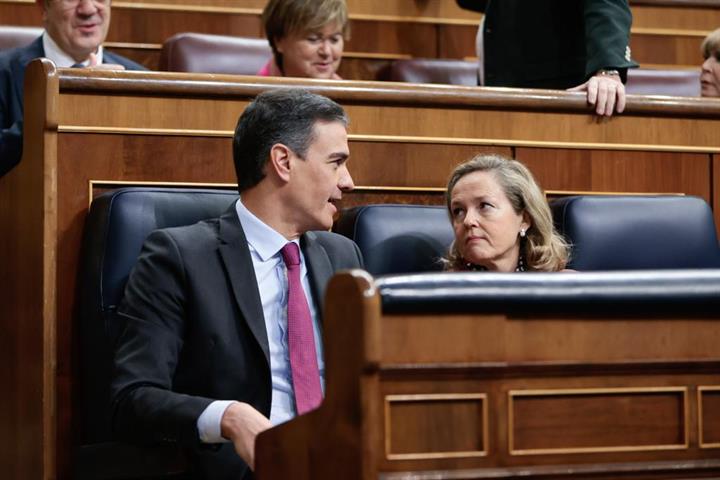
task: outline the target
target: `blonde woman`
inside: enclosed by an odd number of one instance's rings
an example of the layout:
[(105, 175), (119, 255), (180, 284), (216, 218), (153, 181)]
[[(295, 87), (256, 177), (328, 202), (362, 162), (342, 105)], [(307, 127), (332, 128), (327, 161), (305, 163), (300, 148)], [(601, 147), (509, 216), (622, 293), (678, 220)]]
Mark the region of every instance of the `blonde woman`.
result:
[(446, 269), (454, 271), (480, 270), (501, 272), (526, 271), (563, 271), (569, 259), (569, 246), (554, 229), (551, 213), (543, 193), (528, 169), (520, 162), (497, 155), (482, 154), (456, 167), (449, 179), (446, 196), (446, 202), (455, 237), (446, 260)]

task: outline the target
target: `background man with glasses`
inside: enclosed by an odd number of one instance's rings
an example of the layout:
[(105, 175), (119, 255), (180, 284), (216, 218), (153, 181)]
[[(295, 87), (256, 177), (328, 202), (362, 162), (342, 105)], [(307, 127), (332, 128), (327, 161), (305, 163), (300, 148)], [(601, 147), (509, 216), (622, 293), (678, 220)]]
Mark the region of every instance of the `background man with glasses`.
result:
[(103, 50), (102, 44), (106, 37), (110, 23), (111, 11), (111, 0), (37, 0), (36, 4), (41, 8), (45, 33), (27, 46), (0, 52), (0, 176), (4, 175), (20, 161), (22, 152), (23, 110), (23, 84), (26, 65), (33, 59), (40, 57), (50, 58), (58, 67), (81, 67), (119, 69), (144, 70), (143, 66), (118, 55)]

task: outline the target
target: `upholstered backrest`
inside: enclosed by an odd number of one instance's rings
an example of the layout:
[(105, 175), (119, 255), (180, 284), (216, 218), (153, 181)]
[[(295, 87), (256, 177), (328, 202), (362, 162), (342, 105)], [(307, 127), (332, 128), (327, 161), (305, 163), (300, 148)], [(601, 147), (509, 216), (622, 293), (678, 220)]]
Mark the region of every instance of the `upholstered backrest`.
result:
[(24, 46), (29, 44), (43, 33), (43, 29), (39, 27), (28, 27), (14, 26), (0, 25), (0, 50)]
[(86, 221), (79, 274), (78, 319), (80, 338), (82, 437), (83, 443), (94, 443), (109, 439), (109, 384), (114, 344), (123, 328), (116, 313), (128, 276), (136, 261), (142, 245), (148, 234), (155, 229), (192, 224), (204, 219), (220, 216), (238, 197), (235, 191), (146, 188), (126, 188), (105, 193), (94, 200)]
[(192, 33), (180, 33), (171, 37), (164, 42), (161, 53), (159, 68), (164, 71), (255, 75), (265, 65), (272, 56), (272, 50), (266, 39)]
[(478, 70), (477, 62), (458, 60), (434, 59), (405, 59), (394, 61), (390, 68), (389, 80), (400, 82), (445, 84), (471, 86), (477, 86), (478, 82), (477, 76)]
[(573, 244), (572, 259), (569, 266), (581, 271), (598, 270), (661, 269), (720, 268), (720, 255), (712, 212), (706, 202), (701, 198), (689, 196), (572, 196), (550, 202), (557, 228)]
[(352, 239), (357, 243), (363, 255), (366, 270), (373, 275), (435, 271), (442, 269), (441, 259), (446, 253), (453, 238), (453, 232), (445, 208), (433, 206), (381, 204), (357, 207), (343, 211), (341, 216), (334, 228), (335, 231)]
[(700, 66), (696, 69), (690, 70), (665, 70), (645, 69), (641, 68), (637, 69), (629, 69), (626, 86), (626, 92), (630, 94), (649, 95), (690, 96), (700, 96)]

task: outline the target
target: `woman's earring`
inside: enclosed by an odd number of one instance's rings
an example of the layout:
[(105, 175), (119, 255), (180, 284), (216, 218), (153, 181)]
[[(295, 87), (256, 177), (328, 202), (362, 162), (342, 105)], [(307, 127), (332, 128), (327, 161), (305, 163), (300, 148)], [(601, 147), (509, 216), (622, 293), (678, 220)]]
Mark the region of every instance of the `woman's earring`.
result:
[(525, 228), (521, 228), (520, 233), (520, 237), (524, 238), (526, 235), (526, 230)]

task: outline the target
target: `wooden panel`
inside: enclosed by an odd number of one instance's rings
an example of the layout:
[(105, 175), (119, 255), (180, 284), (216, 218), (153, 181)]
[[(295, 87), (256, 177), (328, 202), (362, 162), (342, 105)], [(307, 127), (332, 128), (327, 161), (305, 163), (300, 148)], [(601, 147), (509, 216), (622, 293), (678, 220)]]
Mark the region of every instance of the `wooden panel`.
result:
[(28, 26), (42, 26), (41, 10), (32, 2), (21, 2), (4, 0), (0, 0), (0, 24), (5, 25)]
[[(361, 17), (373, 16), (378, 17), (397, 17), (406, 19), (433, 20), (448, 22), (477, 22), (480, 15), (470, 11), (462, 9), (453, 2), (443, 2), (408, 0), (348, 0), (348, 10), (351, 15)], [(115, 0), (112, 8), (125, 9), (145, 9), (191, 11), (204, 10), (208, 11), (241, 12), (247, 12), (259, 15), (266, 4), (267, 0), (244, 0), (240, 3), (236, 0)], [(32, 5), (34, 0), (3, 0), (2, 3), (21, 5)]]
[(180, 9), (184, 8), (191, 11), (194, 9), (213, 9), (236, 10), (261, 10), (267, 2), (264, 0), (243, 0), (240, 6), (238, 0), (171, 0), (116, 0), (113, 4), (114, 7), (135, 8), (147, 8), (150, 6), (161, 9)]
[(239, 14), (229, 14), (222, 12), (190, 12), (147, 9), (133, 9), (121, 8), (115, 3), (112, 10), (112, 22), (107, 41), (112, 42), (123, 42), (161, 44), (169, 37), (180, 32), (192, 32), (253, 37), (263, 37), (260, 20), (257, 15)]
[(343, 199), (339, 203), (339, 208), (342, 209), (365, 205), (394, 203), (399, 204), (432, 205), (444, 205), (445, 200), (443, 192), (428, 191), (427, 192), (411, 190), (410, 191), (396, 190), (373, 190), (357, 189), (352, 192), (343, 195)]
[(703, 60), (700, 50), (703, 37), (678, 34), (671, 35), (639, 33), (635, 32), (631, 35), (631, 44), (633, 59), (639, 63), (641, 67), (660, 68), (673, 68), (673, 66), (685, 68), (700, 68)]
[[(441, 331), (434, 331), (435, 317), (431, 314), (409, 317), (388, 315), (383, 325), (383, 362), (387, 364), (401, 364), (413, 361), (425, 363), (479, 362), (508, 362), (519, 361), (527, 350), (533, 351), (534, 361), (553, 362), (593, 362), (602, 359), (622, 362), (657, 359), (665, 356), (683, 358), (714, 358), (718, 352), (716, 346), (720, 340), (720, 328), (701, 320), (686, 320), (681, 329), (660, 321), (647, 323), (655, 329), (641, 334), (639, 327), (628, 318), (615, 318), (611, 320), (586, 320), (581, 323), (555, 318), (540, 319), (508, 318), (502, 315), (487, 314), (482, 316), (457, 315), (445, 322)], [(664, 348), (664, 344), (669, 335), (681, 336), (687, 343)]]
[(438, 38), (439, 45), (438, 50), (438, 58), (448, 58), (465, 59), (470, 58), (477, 59), (476, 44), (476, 37), (478, 29), (478, 25), (442, 25), (439, 27)]
[(647, 194), (682, 194), (699, 196), (709, 203), (713, 209), (716, 227), (720, 233), (720, 211), (715, 192), (720, 178), (712, 155), (660, 152), (636, 152), (517, 148), (515, 157), (530, 168), (539, 183), (545, 190), (567, 192), (590, 192), (620, 194), (626, 193)]
[(648, 5), (632, 5), (633, 27), (637, 29), (670, 29), (704, 31), (708, 32), (717, 28), (720, 23), (720, 5), (692, 6)]
[(517, 455), (547, 453), (559, 453), (674, 449), (687, 449), (686, 391), (682, 388), (669, 390), (597, 389), (582, 390), (529, 392), (520, 390), (508, 392), (511, 435), (509, 447), (511, 454)]
[[(0, 244), (0, 252), (18, 261), (0, 264), (1, 276), (20, 280), (2, 292), (3, 328), (11, 335), (4, 363), (18, 367), (6, 376), (15, 393), (4, 405), (11, 414), (9, 439), (21, 439), (6, 449), (24, 472), (40, 468), (62, 480), (69, 478), (73, 432), (78, 415), (72, 393), (74, 385), (73, 312), (79, 243), (90, 194), (90, 181), (234, 183), (229, 140), (238, 117), (250, 98), (267, 89), (298, 85), (328, 95), (345, 106), (351, 119), (351, 169), (361, 190), (345, 197), (349, 205), (367, 201), (407, 201), (442, 204), (442, 189), (452, 166), (484, 149), (496, 150), (526, 160), (546, 188), (581, 187), (644, 190), (650, 187), (684, 191), (711, 198), (709, 156), (719, 153), (720, 103), (709, 100), (686, 99), (670, 102), (655, 98), (631, 97), (625, 114), (606, 122), (595, 122), (581, 93), (420, 86), (386, 83), (336, 82), (213, 75), (191, 75), (136, 72), (93, 72), (74, 69), (55, 71), (46, 63), (38, 62), (30, 66), (26, 126), (26, 153), (17, 169), (0, 180), (0, 209), (6, 230), (20, 236), (7, 236)], [(560, 353), (581, 362), (610, 357), (615, 361), (642, 360), (674, 355), (706, 360), (716, 352), (720, 337), (713, 322), (689, 321), (679, 330), (658, 324), (644, 334), (625, 319), (577, 327), (561, 322), (520, 324), (491, 316), (479, 331), (476, 318), (452, 317), (439, 332), (430, 318), (416, 318), (401, 325), (388, 318), (386, 335), (376, 341), (388, 353), (387, 362), (400, 362), (418, 347), (424, 352), (423, 361), (517, 361), (528, 348), (539, 345), (536, 360), (561, 361)], [(655, 351), (668, 337), (679, 341)], [(432, 330), (433, 334), (419, 340), (415, 333)], [(557, 335), (551, 344), (542, 345), (549, 334)], [(631, 354), (613, 353), (621, 345)]]
[(338, 73), (343, 79), (362, 80), (380, 80), (389, 77), (389, 69), (392, 63), (393, 59), (377, 58), (360, 58), (344, 55)]
[(702, 448), (720, 448), (720, 387), (716, 386), (705, 386), (698, 389), (698, 397), (700, 417), (699, 420), (699, 442)]
[[(526, 321), (501, 314), (497, 325), (488, 321), (489, 314), (481, 304), (475, 305), (473, 313), (458, 315), (456, 302), (438, 303), (432, 315), (415, 313), (409, 305), (403, 315), (382, 312), (377, 285), (360, 272), (339, 275), (330, 283), (324, 323), (328, 358), (327, 399), (315, 414), (303, 416), (261, 435), (256, 445), (257, 479), (290, 478), (301, 480), (332, 478), (400, 480), (409, 478), (427, 480), (447, 478), (466, 479), (643, 479), (697, 478), (717, 476), (720, 471), (716, 450), (700, 448), (697, 441), (697, 416), (692, 399), (698, 385), (713, 385), (720, 359), (708, 350), (708, 361), (692, 361), (694, 343), (685, 336), (687, 319), (673, 316), (654, 318), (658, 311), (652, 306), (625, 324), (630, 337), (642, 331), (643, 341), (612, 334), (614, 345), (583, 345), (584, 350), (597, 350), (593, 360), (583, 362), (574, 350), (566, 362), (546, 361), (541, 349), (567, 350), (566, 329), (575, 338), (587, 322), (599, 315), (596, 327), (618, 320), (615, 315), (591, 314), (572, 319), (559, 312), (565, 328), (549, 329), (547, 323), (523, 335), (529, 340), (512, 360), (498, 361), (488, 356), (475, 363), (466, 356), (444, 361), (429, 360), (426, 349), (449, 350), (456, 346), (442, 338), (458, 317), (473, 318), (457, 332), (481, 332), (488, 340), (475, 346), (484, 353), (502, 330), (512, 330), (513, 336), (546, 321), (528, 308)], [(435, 455), (447, 443), (465, 449), (477, 444), (478, 409), (469, 402), (456, 403), (460, 398), (481, 394), (488, 407), (486, 455), (462, 456)], [(409, 322), (406, 336), (391, 343), (397, 349), (409, 341), (416, 341), (414, 352), (394, 365), (384, 363), (393, 353), (386, 339), (389, 323)], [(639, 360), (634, 355), (638, 349), (654, 350), (653, 359)], [(714, 319), (691, 327), (717, 330)], [(432, 325), (416, 329), (418, 316)], [(661, 323), (666, 333), (654, 336)], [(394, 294), (409, 293), (397, 285)], [(432, 298), (443, 290), (427, 291)], [(465, 415), (464, 423), (454, 415)], [(459, 430), (462, 438), (452, 437)]]
[(462, 9), (453, 1), (386, 0), (347, 0), (349, 14), (360, 16), (394, 16), (408, 18), (419, 17), (424, 20), (436, 20), (448, 22), (478, 22), (480, 15), (474, 12)]
[(381, 53), (405, 54), (417, 57), (424, 57), (433, 58), (438, 56), (437, 45), (437, 30), (434, 25), (423, 23), (351, 20), (351, 36), (345, 47), (346, 51)]
[(389, 460), (470, 457), (483, 456), (487, 454), (487, 413), (486, 394), (453, 394), (437, 395), (420, 394), (418, 395), (393, 395), (385, 397), (385, 426), (386, 456)]
[(379, 142), (353, 141), (351, 136), (351, 159), (350, 168), (356, 185), (375, 186), (430, 187), (444, 188), (450, 174), (454, 167), (480, 153), (497, 153), (512, 157), (512, 149), (505, 147), (490, 147), (470, 145), (436, 144), (428, 144), (412, 142)]
[[(44, 158), (48, 161), (32, 163), (23, 168), (16, 168), (0, 179), (0, 221), (5, 232), (13, 232), (0, 240), (0, 253), (3, 259), (0, 269), (0, 321), (2, 325), (2, 337), (0, 381), (7, 382), (4, 395), (0, 395), (0, 464), (4, 466), (2, 476), (15, 480), (53, 478), (56, 470), (55, 436), (57, 423), (55, 395), (56, 391), (56, 290), (55, 286), (58, 237), (57, 233), (57, 201), (41, 192), (55, 192), (57, 178), (55, 150), (51, 147), (55, 136), (42, 136), (24, 146), (24, 155)], [(43, 131), (45, 121), (56, 122), (55, 103), (50, 99), (59, 86), (56, 77), (45, 81), (34, 78), (25, 83), (35, 93), (25, 104), (25, 128)]]
[(516, 158), (526, 164), (533, 172), (538, 182), (547, 190), (567, 190), (618, 193), (678, 193), (700, 196), (711, 204), (711, 155), (701, 154), (658, 152), (615, 151), (516, 148)]
[[(481, 15), (461, 9), (453, 2), (420, 2), (413, 0), (355, 0), (348, 3), (353, 34), (346, 47), (347, 51), (378, 54), (399, 54), (430, 58), (475, 58), (475, 36)], [(187, 31), (256, 37), (263, 37), (259, 16), (265, 0), (247, 0), (240, 7), (235, 0), (214, 0), (207, 2), (184, 0), (178, 2), (130, 0), (113, 2), (113, 25), (107, 41), (131, 44), (160, 44), (171, 35)], [(631, 43), (634, 57), (642, 64), (656, 66), (700, 66), (699, 46), (704, 36), (720, 24), (720, 7), (708, 5), (659, 5), (636, 4), (631, 6), (634, 18)], [(2, 18), (12, 19), (12, 24), (38, 26), (41, 22), (38, 8), (29, 0), (0, 0), (0, 11)], [(146, 66), (153, 67), (152, 57), (137, 55), (130, 58), (148, 59)], [(345, 78), (365, 79), (378, 77), (346, 75)]]

